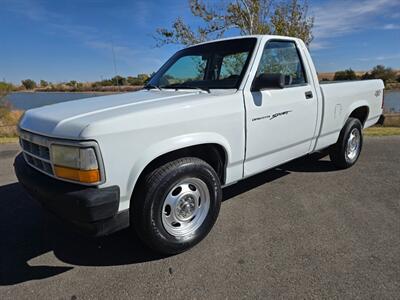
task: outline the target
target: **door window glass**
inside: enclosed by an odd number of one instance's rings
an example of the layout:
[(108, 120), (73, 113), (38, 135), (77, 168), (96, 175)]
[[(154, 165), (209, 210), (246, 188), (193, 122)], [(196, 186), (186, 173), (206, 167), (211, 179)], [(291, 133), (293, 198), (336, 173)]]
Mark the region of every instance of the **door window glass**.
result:
[(267, 43), (264, 49), (260, 63), (257, 72), (256, 76), (263, 74), (283, 74), (285, 77), (285, 86), (297, 85), (306, 83), (304, 68), (297, 49), (294, 42), (284, 41), (273, 41)]

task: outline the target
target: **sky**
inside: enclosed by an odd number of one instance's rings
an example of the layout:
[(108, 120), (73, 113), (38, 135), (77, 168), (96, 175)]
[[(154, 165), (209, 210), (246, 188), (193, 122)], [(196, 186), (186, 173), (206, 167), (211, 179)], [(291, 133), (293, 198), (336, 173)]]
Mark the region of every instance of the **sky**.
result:
[[(153, 73), (176, 51), (183, 47), (178, 45), (169, 45), (158, 48), (154, 39), (155, 30), (160, 27), (169, 27), (175, 18), (180, 17), (193, 26), (199, 23), (191, 14), (186, 0), (64, 0), (0, 0), (0, 80), (17, 83), (28, 77), (37, 81), (42, 79), (53, 82), (63, 82), (72, 80), (93, 81), (114, 77), (116, 73), (125, 76), (134, 76), (140, 73)], [(309, 14), (315, 17), (313, 32), (314, 39), (311, 45), (311, 54), (319, 72), (329, 72), (349, 68), (356, 70), (368, 70), (379, 63), (400, 70), (400, 0), (309, 0)], [(114, 64), (112, 48), (115, 54), (115, 66)], [(209, 4), (218, 1), (206, 0)]]

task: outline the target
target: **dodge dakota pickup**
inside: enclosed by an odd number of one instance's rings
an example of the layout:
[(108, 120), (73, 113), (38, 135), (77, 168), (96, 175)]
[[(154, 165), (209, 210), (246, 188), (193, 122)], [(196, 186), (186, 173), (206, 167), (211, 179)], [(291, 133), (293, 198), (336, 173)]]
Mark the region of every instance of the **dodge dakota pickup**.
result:
[(363, 145), (362, 130), (378, 122), (382, 113), (384, 83), (380, 80), (372, 80), (323, 84), (319, 83), (314, 65), (306, 46), (300, 39), (280, 36), (259, 35), (231, 38), (198, 44), (179, 51), (164, 64), (141, 91), (90, 98), (46, 106), (26, 111), (19, 124), (21, 152), (16, 158), (14, 165), (17, 177), (26, 190), (48, 210), (81, 231), (94, 236), (106, 235), (130, 226), (149, 247), (161, 253), (173, 254), (185, 251), (201, 241), (209, 232), (215, 223), (220, 210), (223, 187), (294, 159), (318, 151), (327, 151), (336, 168), (349, 168), (357, 162)]

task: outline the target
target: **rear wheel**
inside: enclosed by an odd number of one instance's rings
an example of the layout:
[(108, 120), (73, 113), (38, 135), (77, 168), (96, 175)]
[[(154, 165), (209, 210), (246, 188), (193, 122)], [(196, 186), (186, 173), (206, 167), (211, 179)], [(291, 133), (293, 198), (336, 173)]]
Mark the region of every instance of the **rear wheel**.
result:
[(337, 168), (343, 169), (348, 168), (355, 164), (358, 159), (361, 152), (363, 141), (362, 130), (362, 126), (361, 122), (357, 119), (353, 118), (349, 118), (346, 123), (341, 132), (338, 140), (336, 144), (331, 147), (330, 152), (330, 156), (331, 160)]
[(169, 254), (174, 254), (182, 252), (192, 247), (201, 241), (209, 232), (213, 226), (218, 216), (221, 203), (221, 190), (219, 178), (213, 168), (205, 162), (197, 158), (183, 158), (168, 163), (158, 168), (149, 174), (145, 180), (143, 191), (134, 201), (132, 216), (132, 221), (139, 236), (147, 245), (158, 252)]

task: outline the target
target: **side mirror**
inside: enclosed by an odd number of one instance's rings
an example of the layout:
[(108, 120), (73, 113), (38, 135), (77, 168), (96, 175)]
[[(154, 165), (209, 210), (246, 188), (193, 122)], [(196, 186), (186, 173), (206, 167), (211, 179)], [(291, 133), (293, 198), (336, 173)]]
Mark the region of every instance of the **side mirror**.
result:
[(285, 77), (283, 74), (277, 73), (262, 73), (256, 78), (254, 83), (253, 84), (253, 89), (251, 90), (258, 91), (269, 88), (270, 89), (283, 89), (285, 85)]

